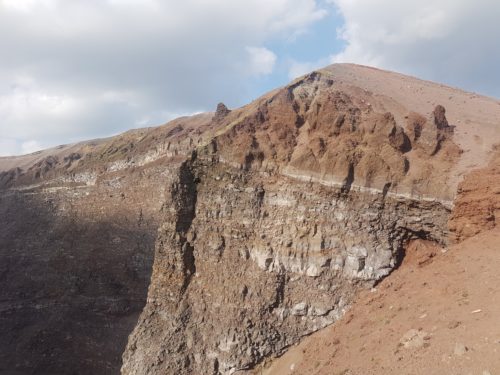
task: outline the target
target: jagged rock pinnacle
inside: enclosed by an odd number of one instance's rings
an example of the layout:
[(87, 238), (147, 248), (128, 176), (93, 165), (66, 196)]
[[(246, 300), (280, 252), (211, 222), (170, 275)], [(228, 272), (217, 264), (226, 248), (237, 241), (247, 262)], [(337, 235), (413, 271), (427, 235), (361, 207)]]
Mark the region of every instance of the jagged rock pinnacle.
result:
[(449, 124), (447, 120), (445, 115), (446, 111), (444, 107), (441, 105), (437, 105), (434, 110), (433, 112), (434, 122), (438, 129), (445, 129), (449, 127)]
[(217, 106), (217, 107), (214, 117), (213, 115), (213, 120), (214, 122), (218, 122), (225, 118), (231, 111), (229, 110), (225, 104), (221, 102)]

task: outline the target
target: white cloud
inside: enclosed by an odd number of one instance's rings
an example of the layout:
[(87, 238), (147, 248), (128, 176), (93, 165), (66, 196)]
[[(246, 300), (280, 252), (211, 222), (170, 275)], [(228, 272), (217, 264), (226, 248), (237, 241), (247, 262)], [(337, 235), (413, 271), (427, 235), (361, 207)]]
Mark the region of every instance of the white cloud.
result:
[(248, 52), (249, 56), (249, 71), (254, 75), (266, 75), (272, 73), (274, 67), (277, 59), (277, 57), (273, 52), (266, 48), (262, 47), (246, 47), (246, 51)]
[(17, 139), (19, 153), (23, 142), (34, 141), (46, 146), (113, 134), (137, 125), (151, 125), (165, 122), (164, 113), (187, 113), (214, 108), (219, 101), (226, 101), (230, 107), (246, 102), (254, 77), (271, 74), (277, 61), (276, 54), (265, 46), (280, 40), (286, 40), (305, 31), (314, 23), (326, 15), (325, 7), (317, 0), (113, 0), (91, 1), (69, 0), (0, 0), (0, 114), (0, 139)]
[(313, 62), (301, 62), (293, 60), (289, 61), (289, 66), (288, 75), (290, 80), (292, 80), (310, 72), (314, 70), (322, 68), (330, 63), (329, 58), (323, 58)]
[(67, 96), (61, 96), (45, 92), (34, 84), (32, 80), (24, 78), (24, 81), (17, 81), (6, 94), (0, 96), (0, 134), (10, 138), (23, 139), (27, 139), (31, 137), (42, 137), (47, 133), (59, 133), (70, 134), (69, 129), (62, 129), (63, 123), (72, 121), (74, 117), (84, 112), (84, 105), (79, 98)]
[(3, 156), (9, 156), (17, 154), (19, 151), (19, 145), (17, 141), (13, 139), (7, 138), (0, 138), (0, 155)]
[(331, 62), (355, 62), (403, 72), (499, 96), (500, 78), (498, 67), (500, 63), (500, 46), (497, 39), (500, 34), (500, 2), (493, 0), (376, 0), (329, 0), (337, 6), (345, 21), (344, 25), (339, 31), (339, 35), (346, 43), (345, 49), (339, 54), (332, 56)]
[(0, 9), (3, 8), (7, 10), (19, 12), (27, 12), (31, 11), (38, 6), (49, 7), (55, 4), (55, 0), (0, 0)]
[(42, 147), (36, 140), (32, 140), (24, 142), (21, 145), (21, 150), (22, 154), (27, 154), (32, 153), (39, 150), (43, 149), (43, 145)]

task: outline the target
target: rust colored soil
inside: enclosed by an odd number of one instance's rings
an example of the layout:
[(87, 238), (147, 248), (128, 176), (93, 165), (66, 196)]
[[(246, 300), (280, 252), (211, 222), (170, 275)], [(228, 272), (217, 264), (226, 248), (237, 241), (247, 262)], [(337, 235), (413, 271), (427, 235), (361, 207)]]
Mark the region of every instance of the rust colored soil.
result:
[(352, 308), (340, 322), (307, 338), (269, 366), (256, 372), (262, 374), (360, 374), (500, 374), (500, 250), (500, 231), (499, 228), (480, 234), (452, 247), (446, 253), (425, 243), (412, 243), (402, 266), (373, 290), (364, 292)]

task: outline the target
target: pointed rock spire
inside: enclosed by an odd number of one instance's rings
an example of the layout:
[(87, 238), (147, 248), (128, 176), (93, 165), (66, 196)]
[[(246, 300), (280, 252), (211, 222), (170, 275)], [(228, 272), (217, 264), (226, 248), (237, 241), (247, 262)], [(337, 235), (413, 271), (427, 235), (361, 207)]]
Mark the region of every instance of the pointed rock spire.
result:
[(223, 120), (231, 111), (227, 108), (225, 104), (221, 102), (221, 103), (218, 104), (217, 107), (215, 114), (212, 119), (213, 121), (218, 122)]

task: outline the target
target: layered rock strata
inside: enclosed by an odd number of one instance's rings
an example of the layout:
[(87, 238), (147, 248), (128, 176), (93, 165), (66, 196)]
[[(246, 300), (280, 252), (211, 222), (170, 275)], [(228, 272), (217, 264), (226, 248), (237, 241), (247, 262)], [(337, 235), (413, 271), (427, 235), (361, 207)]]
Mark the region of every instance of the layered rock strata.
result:
[(178, 180), (172, 187), (156, 247), (155, 263), (146, 307), (132, 336), (124, 356), (123, 374), (231, 373), (249, 368), (266, 356), (279, 353), (305, 335), (332, 323), (340, 317), (349, 305), (358, 287), (370, 285), (389, 273), (398, 263), (405, 240), (417, 237), (442, 242), (446, 239), (445, 231), (449, 210), (439, 203), (404, 199), (359, 191), (346, 194), (341, 189), (303, 182), (288, 178), (265, 178), (257, 172), (249, 173), (201, 156), (195, 156), (179, 170)]
[[(169, 187), (156, 247), (155, 260), (147, 304), (129, 341), (122, 369), (123, 374), (230, 374), (250, 368), (267, 356), (279, 354), (302, 337), (336, 321), (346, 311), (358, 288), (373, 285), (398, 265), (407, 240), (420, 238), (445, 244), (447, 240), (447, 223), (451, 207), (446, 190), (436, 194), (438, 182), (426, 185), (418, 183), (424, 175), (434, 175), (438, 181), (446, 181), (446, 174), (432, 169), (438, 162), (448, 166), (461, 152), (452, 140), (453, 130), (446, 121), (444, 107), (437, 106), (428, 118), (408, 116), (408, 135), (391, 113), (380, 113), (335, 88), (334, 82), (315, 72), (271, 96), (237, 122), (229, 124), (222, 133), (193, 153), (177, 170), (177, 180)], [(431, 167), (423, 172), (412, 167), (412, 163)]]

